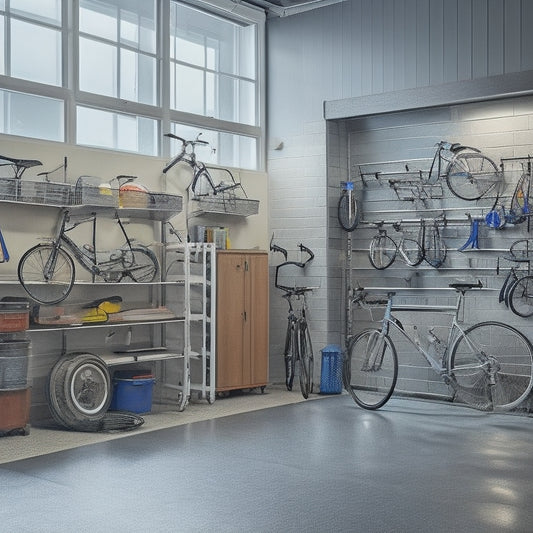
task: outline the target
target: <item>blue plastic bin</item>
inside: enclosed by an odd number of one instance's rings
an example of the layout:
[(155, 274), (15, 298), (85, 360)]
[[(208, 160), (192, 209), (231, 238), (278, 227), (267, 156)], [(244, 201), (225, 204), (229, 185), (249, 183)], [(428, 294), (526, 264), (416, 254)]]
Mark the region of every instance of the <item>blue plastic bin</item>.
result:
[(331, 344), (322, 349), (320, 392), (322, 394), (340, 394), (343, 388), (342, 381), (342, 351), (340, 346)]
[(152, 402), (153, 386), (155, 382), (155, 378), (121, 378), (113, 377), (113, 395), (110, 407), (110, 410), (127, 411), (139, 414), (149, 413), (152, 408)]

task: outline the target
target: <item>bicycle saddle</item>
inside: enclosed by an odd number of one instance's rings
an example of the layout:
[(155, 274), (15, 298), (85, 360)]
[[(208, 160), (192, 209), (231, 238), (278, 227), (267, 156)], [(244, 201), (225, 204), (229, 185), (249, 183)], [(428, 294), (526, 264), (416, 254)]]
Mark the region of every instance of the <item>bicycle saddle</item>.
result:
[(479, 289), (483, 288), (483, 284), (479, 279), (477, 283), (455, 283), (449, 284), (449, 287), (459, 291), (462, 292), (475, 288), (479, 288)]
[(37, 160), (23, 159), (18, 159), (0, 155), (0, 166), (12, 165), (15, 169), (15, 177), (20, 178), (25, 170), (32, 167), (42, 165), (42, 162)]

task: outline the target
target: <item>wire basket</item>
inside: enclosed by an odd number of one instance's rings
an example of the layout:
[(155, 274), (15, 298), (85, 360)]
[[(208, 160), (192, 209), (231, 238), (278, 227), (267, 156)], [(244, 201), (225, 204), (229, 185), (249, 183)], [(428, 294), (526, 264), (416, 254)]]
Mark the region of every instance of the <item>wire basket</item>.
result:
[(192, 213), (207, 213), (224, 214), (241, 216), (245, 216), (257, 215), (259, 208), (259, 200), (255, 200), (247, 198), (240, 198), (222, 193), (222, 194), (197, 197), (192, 198)]
[(80, 176), (77, 181), (74, 190), (74, 204), (79, 205), (105, 206), (114, 207), (118, 207), (119, 203), (118, 198), (118, 190), (112, 188), (100, 178), (92, 176)]
[(57, 205), (61, 206), (70, 205), (72, 202), (72, 185), (65, 183), (44, 182), (26, 181), (20, 181), (20, 190), (19, 201), (41, 204)]
[(22, 202), (63, 206), (72, 204), (72, 185), (65, 183), (43, 182), (24, 180), (13, 178), (0, 178), (0, 200), (4, 200)]

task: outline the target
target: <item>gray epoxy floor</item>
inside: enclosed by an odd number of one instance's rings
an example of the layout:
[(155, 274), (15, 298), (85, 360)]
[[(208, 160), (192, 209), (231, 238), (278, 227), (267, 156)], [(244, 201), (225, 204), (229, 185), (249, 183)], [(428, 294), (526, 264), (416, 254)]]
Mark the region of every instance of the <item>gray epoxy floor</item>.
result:
[(377, 413), (358, 409), (348, 396), (342, 395), (170, 428), (6, 464), (0, 466), (0, 531), (10, 533), (35, 532), (312, 532), (533, 532), (533, 420), (529, 417), (482, 413), (456, 406), (413, 400), (393, 400)]

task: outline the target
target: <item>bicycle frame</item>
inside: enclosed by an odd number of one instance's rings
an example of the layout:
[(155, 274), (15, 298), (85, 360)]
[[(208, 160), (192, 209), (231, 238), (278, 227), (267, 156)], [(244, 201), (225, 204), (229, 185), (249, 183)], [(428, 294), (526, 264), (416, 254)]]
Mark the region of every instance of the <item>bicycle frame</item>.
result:
[[(389, 332), (391, 326), (403, 336), (423, 357), (435, 372), (442, 377), (447, 376), (448, 368), (446, 362), (449, 355), (449, 351), (454, 345), (458, 338), (462, 337), (477, 355), (481, 363), (485, 362), (482, 351), (472, 344), (470, 340), (465, 334), (465, 330), (459, 324), (459, 312), (463, 309), (464, 297), (464, 291), (459, 291), (455, 305), (442, 306), (420, 305), (394, 305), (394, 297), (395, 293), (389, 293), (382, 324), (379, 336), (381, 342), (376, 343), (377, 346), (383, 342), (382, 340)], [(405, 329), (402, 324), (393, 314), (393, 310), (400, 311), (427, 312), (440, 312), (452, 315), (452, 319), (447, 338), (444, 342), (437, 338), (430, 328), (429, 332), (434, 338), (434, 342), (438, 342), (442, 344), (444, 348), (440, 356), (440, 361), (434, 356), (430, 352), (421, 342), (417, 336), (413, 339)]]
[[(63, 210), (56, 234), (52, 240), (54, 250), (46, 264), (44, 270), (45, 276), (48, 280), (54, 271), (57, 258), (57, 250), (61, 248), (65, 248), (72, 253), (83, 268), (93, 275), (102, 275), (105, 271), (109, 271), (113, 265), (120, 265), (119, 271), (123, 271), (122, 261), (121, 261), (125, 247), (132, 252), (132, 244), (119, 217), (117, 215), (117, 221), (126, 240), (125, 246), (116, 249), (117, 253), (116, 258), (113, 258), (113, 253), (109, 253), (109, 260), (98, 262), (98, 253), (95, 245), (96, 235), (96, 215), (94, 214), (72, 223), (71, 227), (67, 228), (67, 224), (70, 220), (70, 212), (67, 210)], [(67, 232), (86, 222), (92, 222), (93, 226), (92, 234), (93, 238), (92, 250), (85, 251), (76, 244), (71, 238), (66, 235)]]

